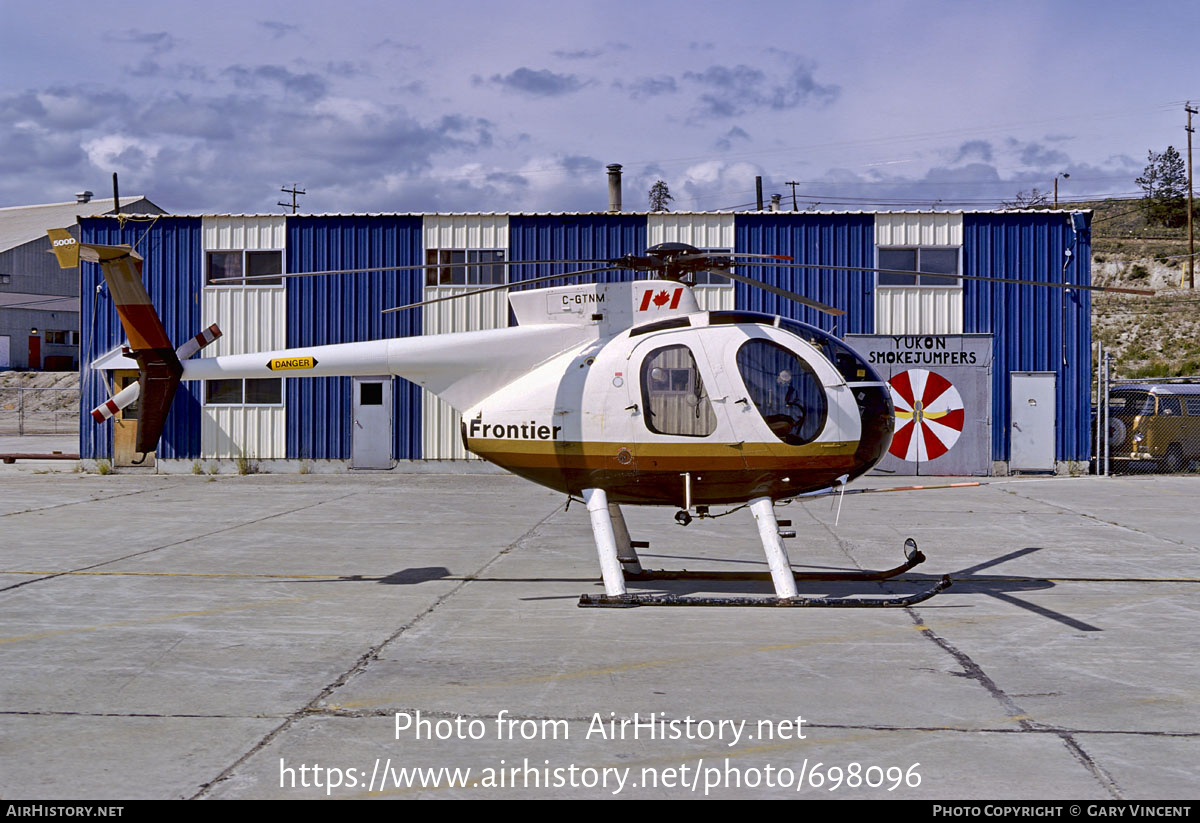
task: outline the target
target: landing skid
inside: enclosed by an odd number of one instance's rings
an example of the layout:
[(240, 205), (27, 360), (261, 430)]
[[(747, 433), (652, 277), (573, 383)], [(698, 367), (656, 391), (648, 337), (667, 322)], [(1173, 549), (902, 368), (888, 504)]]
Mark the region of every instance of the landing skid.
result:
[[(891, 569), (880, 571), (810, 572), (791, 571), (793, 579), (799, 581), (880, 581), (894, 577), (910, 570), (926, 560), (913, 538), (908, 538), (905, 543), (906, 562)], [(632, 581), (679, 580), (754, 581), (771, 581), (770, 572), (700, 571), (685, 570), (643, 570), (639, 572), (625, 571), (625, 580)]]
[(925, 601), (952, 585), (949, 576), (944, 576), (933, 587), (910, 595), (877, 598), (857, 597), (835, 598), (781, 597), (692, 597), (672, 595), (580, 595), (579, 607), (606, 608), (633, 608), (643, 606), (680, 606), (703, 607), (722, 606), (793, 608), (868, 608), (905, 607)]
[[(766, 497), (751, 499), (749, 506), (756, 522), (770, 572), (694, 572), (686, 570), (643, 570), (635, 549), (646, 545), (632, 542), (619, 506), (608, 502), (605, 490), (584, 489), (584, 497), (589, 513), (599, 557), (605, 590), (605, 595), (581, 595), (579, 607), (630, 608), (642, 606), (726, 606), (792, 608), (903, 607), (926, 601), (952, 584), (946, 575), (932, 587), (914, 594), (880, 597), (800, 597), (795, 581), (879, 581), (893, 578), (923, 562), (925, 558), (911, 537), (905, 541), (906, 562), (892, 569), (883, 571), (795, 572), (790, 566), (772, 501)], [(703, 580), (736, 581), (770, 580), (775, 590), (775, 597), (693, 597), (673, 595), (644, 595), (627, 593), (626, 580), (641, 581), (668, 580)]]

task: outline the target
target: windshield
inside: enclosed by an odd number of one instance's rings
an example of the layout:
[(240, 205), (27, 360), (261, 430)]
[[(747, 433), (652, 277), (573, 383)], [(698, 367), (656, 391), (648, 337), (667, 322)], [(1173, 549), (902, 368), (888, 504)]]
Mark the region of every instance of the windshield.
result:
[(1139, 415), (1144, 416), (1155, 414), (1155, 401), (1153, 396), (1144, 391), (1116, 391), (1109, 394), (1109, 411), (1114, 415), (1130, 417)]
[(842, 341), (830, 334), (813, 326), (795, 321), (781, 318), (779, 324), (780, 328), (797, 336), (819, 349), (835, 367), (847, 382), (880, 382), (881, 378), (861, 357)]

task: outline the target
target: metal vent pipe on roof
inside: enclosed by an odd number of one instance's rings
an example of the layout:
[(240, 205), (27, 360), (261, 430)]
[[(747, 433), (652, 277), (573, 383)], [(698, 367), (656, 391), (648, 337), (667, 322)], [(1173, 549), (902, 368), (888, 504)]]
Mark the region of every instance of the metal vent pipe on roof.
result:
[(607, 166), (608, 174), (609, 206), (608, 211), (612, 213), (618, 213), (622, 211), (622, 187), (621, 178), (622, 164), (610, 164)]

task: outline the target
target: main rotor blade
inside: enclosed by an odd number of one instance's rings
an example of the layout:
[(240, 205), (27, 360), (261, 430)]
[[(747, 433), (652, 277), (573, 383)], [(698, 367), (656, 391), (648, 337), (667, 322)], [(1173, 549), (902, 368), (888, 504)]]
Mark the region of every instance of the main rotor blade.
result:
[(244, 283), (258, 280), (329, 275), (372, 273), (414, 270), (426, 270), (448, 268), (487, 266), (507, 266), (547, 264), (598, 263), (614, 263), (609, 259), (583, 259), (581, 260), (557, 260), (481, 261), (372, 267), (368, 268), (328, 270), (321, 271), (255, 275), (247, 275), (239, 277), (213, 278), (210, 283)]
[(594, 273), (610, 271), (622, 271), (622, 267), (601, 267), (571, 272), (567, 272), (503, 284), (489, 287), (474, 289), (463, 293), (441, 297), (383, 310), (383, 313), (390, 313), (423, 306), (462, 298), (481, 293), (518, 288), (523, 286), (552, 280), (568, 278)]
[(826, 269), (835, 271), (868, 272), (889, 274), (912, 275), (924, 274), (938, 277), (1022, 285), (1044, 286), (1058, 288), (1121, 293), (1152, 296), (1157, 292), (1152, 290), (1064, 283), (1019, 279), (933, 272), (916, 272), (909, 270), (900, 270), (830, 265), (797, 263), (785, 264), (763, 264), (783, 268)]
[(699, 252), (683, 254), (673, 259), (677, 262), (683, 262), (708, 258), (726, 259), (737, 258), (772, 259), (779, 260), (793, 260), (791, 256), (784, 255), (749, 253), (729, 252)]
[(830, 315), (839, 316), (844, 315), (846, 311), (810, 299), (791, 291), (774, 286), (733, 272), (727, 269), (719, 269), (710, 273), (730, 278), (764, 290)]

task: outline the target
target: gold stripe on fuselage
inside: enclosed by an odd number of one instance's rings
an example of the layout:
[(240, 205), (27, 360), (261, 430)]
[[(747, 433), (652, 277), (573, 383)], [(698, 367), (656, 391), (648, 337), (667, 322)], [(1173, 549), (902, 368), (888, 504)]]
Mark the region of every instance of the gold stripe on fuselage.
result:
[(709, 470), (746, 468), (757, 469), (785, 469), (796, 466), (841, 464), (851, 461), (858, 445), (857, 441), (818, 442), (797, 446), (763, 443), (682, 443), (636, 442), (628, 444), (596, 441), (548, 441), (468, 438), (466, 447), (474, 453), (498, 464), (524, 467), (603, 468), (628, 464), (638, 470), (696, 470), (699, 463)]

